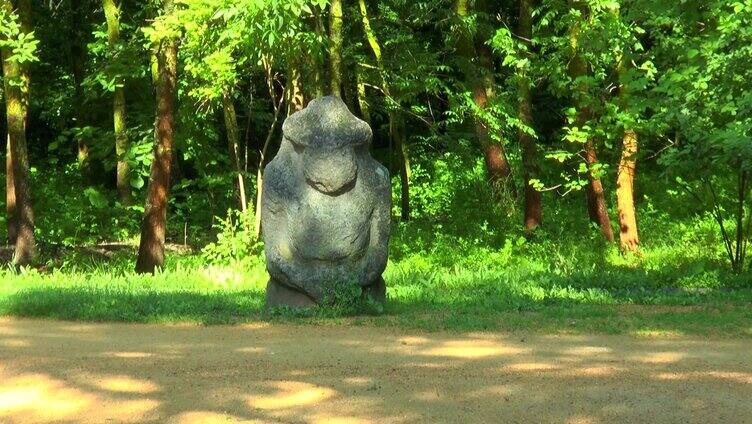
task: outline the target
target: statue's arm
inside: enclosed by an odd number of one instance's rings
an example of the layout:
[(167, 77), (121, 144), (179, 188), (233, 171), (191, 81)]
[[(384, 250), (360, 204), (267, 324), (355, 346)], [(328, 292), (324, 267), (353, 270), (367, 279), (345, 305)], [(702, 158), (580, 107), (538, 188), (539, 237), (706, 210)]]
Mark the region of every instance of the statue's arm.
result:
[[(289, 275), (293, 268), (292, 262), (295, 261), (289, 237), (290, 225), (290, 210), (293, 199), (283, 183), (271, 176), (276, 174), (267, 172), (270, 177), (264, 181), (262, 197), (262, 230), (264, 242), (267, 270), (272, 278), (284, 284), (292, 285)], [(274, 161), (267, 166), (274, 166)]]
[(377, 280), (383, 272), (387, 264), (388, 256), (388, 246), (391, 229), (391, 189), (388, 176), (386, 169), (382, 167), (382, 173), (378, 174), (380, 178), (377, 192), (376, 203), (372, 212), (370, 232), (371, 230), (371, 236), (366, 259), (363, 266), (366, 266), (367, 280), (369, 283)]

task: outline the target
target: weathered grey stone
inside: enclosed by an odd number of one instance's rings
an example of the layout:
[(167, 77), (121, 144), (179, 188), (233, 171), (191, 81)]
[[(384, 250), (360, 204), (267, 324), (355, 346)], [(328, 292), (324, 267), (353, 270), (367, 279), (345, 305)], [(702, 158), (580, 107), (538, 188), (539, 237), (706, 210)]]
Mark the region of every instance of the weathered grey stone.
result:
[(290, 116), (283, 125), (283, 138), (278, 154), (266, 167), (263, 188), (261, 215), (267, 267), (271, 278), (267, 288), (267, 305), (310, 306), (324, 302), (327, 288), (339, 283), (353, 283), (363, 288), (363, 293), (383, 302), (385, 290), (381, 274), (385, 270), (390, 229), (391, 191), (388, 171), (370, 156), (369, 149), (372, 133), (368, 125), (351, 114), (343, 102), (337, 97), (330, 96), (313, 100), (305, 109)]

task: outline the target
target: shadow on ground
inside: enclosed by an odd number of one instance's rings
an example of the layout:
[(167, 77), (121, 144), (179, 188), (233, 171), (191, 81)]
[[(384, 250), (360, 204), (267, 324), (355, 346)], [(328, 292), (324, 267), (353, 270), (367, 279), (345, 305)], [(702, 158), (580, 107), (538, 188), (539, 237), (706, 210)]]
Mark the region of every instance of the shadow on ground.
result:
[(157, 422), (180, 423), (233, 422), (370, 422), (381, 423), (492, 422), (550, 422), (573, 423), (640, 422), (742, 422), (752, 416), (752, 365), (749, 361), (752, 341), (690, 338), (635, 338), (624, 336), (505, 336), (477, 333), (427, 333), (367, 327), (306, 327), (273, 325), (203, 327), (114, 324), (90, 324), (8, 319), (0, 321), (0, 422)]

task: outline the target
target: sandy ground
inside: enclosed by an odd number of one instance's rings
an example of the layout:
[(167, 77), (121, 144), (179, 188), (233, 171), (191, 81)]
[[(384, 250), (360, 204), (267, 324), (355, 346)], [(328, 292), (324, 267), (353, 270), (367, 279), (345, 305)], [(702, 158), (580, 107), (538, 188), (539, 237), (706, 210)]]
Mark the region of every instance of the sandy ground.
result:
[(219, 422), (346, 423), (543, 422), (570, 423), (657, 422), (690, 423), (752, 423), (752, 340), (712, 340), (684, 337), (575, 336), (421, 333), (366, 327), (305, 327), (274, 325), (217, 327), (73, 323), (0, 318), (0, 423), (53, 422), (129, 422), (204, 423)]

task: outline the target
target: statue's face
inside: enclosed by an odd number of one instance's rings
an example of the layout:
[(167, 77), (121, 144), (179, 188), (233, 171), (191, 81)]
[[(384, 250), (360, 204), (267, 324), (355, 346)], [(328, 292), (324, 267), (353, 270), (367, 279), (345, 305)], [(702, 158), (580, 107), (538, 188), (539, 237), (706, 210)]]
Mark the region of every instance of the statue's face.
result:
[(303, 166), (303, 174), (307, 184), (314, 189), (320, 192), (331, 196), (335, 196), (345, 193), (353, 188), (357, 179), (358, 165), (356, 154), (357, 145), (331, 146), (304, 145), (290, 141), (296, 154), (301, 156), (301, 162)]
[(313, 100), (306, 108), (289, 116), (283, 124), (283, 134), (285, 141), (291, 145), (294, 153), (299, 161), (305, 181), (313, 189), (329, 196), (338, 196), (347, 192), (355, 186), (358, 173), (358, 162), (370, 142), (372, 131), (366, 123), (351, 114), (340, 98), (329, 96)]

